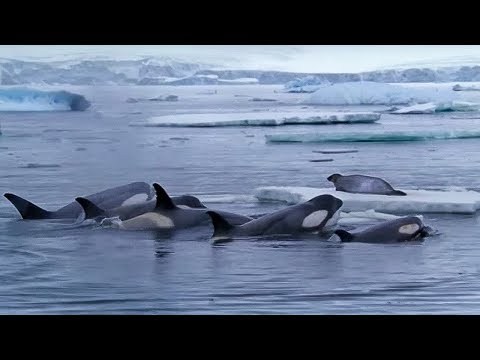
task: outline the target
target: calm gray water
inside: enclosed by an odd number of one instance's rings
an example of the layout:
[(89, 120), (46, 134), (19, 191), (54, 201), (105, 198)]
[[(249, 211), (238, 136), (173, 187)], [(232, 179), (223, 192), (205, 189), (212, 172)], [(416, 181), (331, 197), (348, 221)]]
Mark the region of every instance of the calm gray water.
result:
[[(212, 234), (211, 226), (178, 232), (169, 236), (152, 232), (128, 232), (89, 226), (75, 227), (56, 221), (22, 221), (13, 206), (2, 197), (0, 204), (0, 313), (73, 314), (119, 313), (126, 314), (349, 314), (367, 313), (480, 314), (480, 301), (478, 215), (424, 214), (425, 222), (439, 230), (441, 234), (414, 245), (339, 244), (310, 239), (239, 240), (214, 247), (208, 240)], [(240, 195), (252, 195), (256, 187), (269, 185), (328, 187), (327, 176), (334, 172), (379, 175), (401, 188), (439, 188), (453, 186), (480, 189), (480, 139), (392, 143), (310, 144), (267, 144), (263, 135), (289, 132), (348, 131), (371, 128), (414, 128), (420, 132), (435, 128), (459, 130), (478, 128), (479, 119), (451, 119), (458, 114), (394, 116), (383, 114), (380, 124), (230, 128), (151, 128), (129, 127), (127, 123), (153, 115), (189, 112), (221, 112), (288, 107), (302, 95), (278, 95), (282, 103), (255, 103), (231, 94), (252, 94), (253, 87), (210, 87), (219, 90), (215, 95), (198, 94), (209, 87), (187, 87), (168, 89), (157, 87), (72, 88), (92, 101), (92, 108), (85, 112), (39, 113), (0, 113), (0, 191), (16, 193), (48, 209), (56, 209), (77, 197), (133, 181), (160, 182), (171, 195), (189, 193), (204, 196), (225, 195), (223, 202), (207, 203), (210, 207), (254, 215), (281, 209), (285, 204), (248, 201)], [(155, 96), (170, 93), (179, 94), (179, 101), (171, 103), (125, 103), (128, 97)], [(323, 155), (311, 151), (337, 147), (357, 149), (357, 153)], [(273, 94), (273, 87), (259, 87), (262, 96)], [(308, 162), (320, 158), (333, 158), (332, 162)]]

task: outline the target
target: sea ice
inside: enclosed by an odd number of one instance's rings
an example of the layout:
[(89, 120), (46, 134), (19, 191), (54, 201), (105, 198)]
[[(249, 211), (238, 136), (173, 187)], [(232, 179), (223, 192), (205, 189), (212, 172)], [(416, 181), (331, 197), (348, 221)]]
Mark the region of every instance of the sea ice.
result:
[(343, 212), (374, 210), (379, 212), (394, 213), (456, 213), (471, 214), (476, 212), (480, 207), (480, 193), (473, 191), (440, 191), (418, 190), (399, 189), (408, 194), (405, 196), (393, 196), (370, 194), (355, 194), (338, 191), (332, 188), (290, 187), (282, 187), (271, 186), (257, 188), (254, 195), (260, 200), (271, 200), (287, 202), (289, 204), (295, 204), (307, 201), (316, 196), (323, 194), (330, 194), (344, 201), (342, 209)]

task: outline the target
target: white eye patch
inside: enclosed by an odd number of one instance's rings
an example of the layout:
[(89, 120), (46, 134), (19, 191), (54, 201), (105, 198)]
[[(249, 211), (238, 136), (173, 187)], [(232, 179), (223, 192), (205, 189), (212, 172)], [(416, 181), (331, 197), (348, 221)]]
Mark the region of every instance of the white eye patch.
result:
[(310, 214), (306, 217), (305, 218), (302, 223), (302, 227), (307, 228), (315, 227), (321, 224), (326, 218), (328, 214), (328, 211), (324, 210), (319, 210)]
[(420, 229), (419, 225), (414, 223), (415, 224), (409, 224), (401, 226), (398, 230), (399, 233), (404, 234), (413, 234), (419, 230)]

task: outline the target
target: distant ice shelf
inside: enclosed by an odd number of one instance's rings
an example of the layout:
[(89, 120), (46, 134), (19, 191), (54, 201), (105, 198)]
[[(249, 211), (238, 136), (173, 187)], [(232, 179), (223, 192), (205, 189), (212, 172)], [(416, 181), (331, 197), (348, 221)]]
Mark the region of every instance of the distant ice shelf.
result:
[(343, 212), (374, 210), (377, 212), (418, 214), (419, 213), (448, 213), (471, 214), (476, 212), (480, 207), (480, 193), (473, 191), (440, 191), (418, 190), (398, 189), (407, 193), (407, 196), (392, 196), (368, 194), (355, 194), (338, 191), (332, 188), (290, 187), (281, 187), (272, 186), (268, 187), (260, 187), (256, 189), (254, 195), (260, 200), (281, 201), (290, 204), (295, 204), (307, 201), (316, 196), (323, 194), (330, 194), (340, 199), (344, 202), (342, 209)]
[(251, 112), (247, 113), (222, 113), (192, 114), (172, 115), (153, 117), (145, 121), (135, 121), (130, 123), (130, 126), (159, 127), (211, 127), (234, 126), (275, 126), (295, 124), (327, 124), (350, 123), (373, 123), (380, 119), (381, 114), (370, 112)]

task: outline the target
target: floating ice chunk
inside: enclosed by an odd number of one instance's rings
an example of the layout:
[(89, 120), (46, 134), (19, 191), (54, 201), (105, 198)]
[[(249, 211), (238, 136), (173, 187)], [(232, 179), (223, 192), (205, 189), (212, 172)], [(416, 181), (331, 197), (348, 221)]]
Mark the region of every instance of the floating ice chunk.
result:
[(437, 105), (433, 103), (427, 103), (423, 104), (419, 104), (411, 106), (401, 108), (391, 112), (393, 114), (428, 114), (435, 113), (436, 109), (437, 109)]
[(436, 109), (437, 112), (446, 111), (476, 111), (480, 110), (480, 104), (476, 103), (469, 102), (463, 101), (452, 101), (450, 102), (441, 102), (437, 104), (437, 108)]
[(172, 115), (153, 117), (145, 121), (139, 121), (131, 122), (129, 126), (162, 127), (209, 127), (232, 126), (275, 126), (291, 124), (325, 124), (348, 123), (372, 123), (380, 119), (381, 114), (370, 112), (268, 112), (235, 113), (220, 113), (192, 114)]
[(147, 102), (147, 101), (158, 102), (163, 101), (167, 102), (178, 101), (178, 97), (179, 96), (170, 94), (171, 95), (162, 96), (162, 95), (151, 98), (129, 98), (125, 101), (128, 103)]
[(456, 99), (458, 95), (449, 88), (415, 88), (398, 85), (365, 81), (366, 82), (353, 82), (337, 83), (330, 86), (323, 85), (311, 95), (309, 103), (323, 105), (389, 105), (418, 104), (432, 102), (443, 102), (452, 101)]
[(323, 194), (330, 194), (344, 201), (342, 209), (343, 212), (362, 211), (373, 209), (376, 211), (390, 213), (463, 213), (468, 214), (475, 213), (480, 207), (480, 193), (473, 191), (466, 191), (462, 192), (458, 191), (451, 192), (445, 191), (411, 190), (400, 189), (408, 194), (405, 196), (394, 196), (367, 194), (355, 194), (343, 192), (330, 188), (290, 187), (279, 187), (272, 186), (268, 187), (260, 187), (256, 189), (254, 195), (260, 200), (271, 200), (287, 202), (289, 204), (295, 204), (307, 201), (316, 196)]
[(265, 135), (267, 142), (355, 142), (382, 142), (405, 141), (415, 141), (436, 140), (457, 139), (480, 138), (480, 131), (474, 130), (466, 130), (462, 131), (428, 131), (424, 132), (408, 131), (367, 132), (353, 132), (331, 133), (315, 133), (293, 134), (295, 133), (283, 134)]
[(0, 111), (10, 111), (8, 112), (21, 111), (84, 111), (92, 105), (84, 96), (66, 91), (43, 91), (34, 89), (22, 88), (8, 88), (6, 89), (0, 89)]
[(431, 103), (419, 104), (415, 105), (401, 108), (391, 112), (393, 114), (428, 114), (437, 112), (452, 111), (476, 111), (480, 109), (480, 104), (470, 102), (458, 101), (452, 101), (450, 102)]

